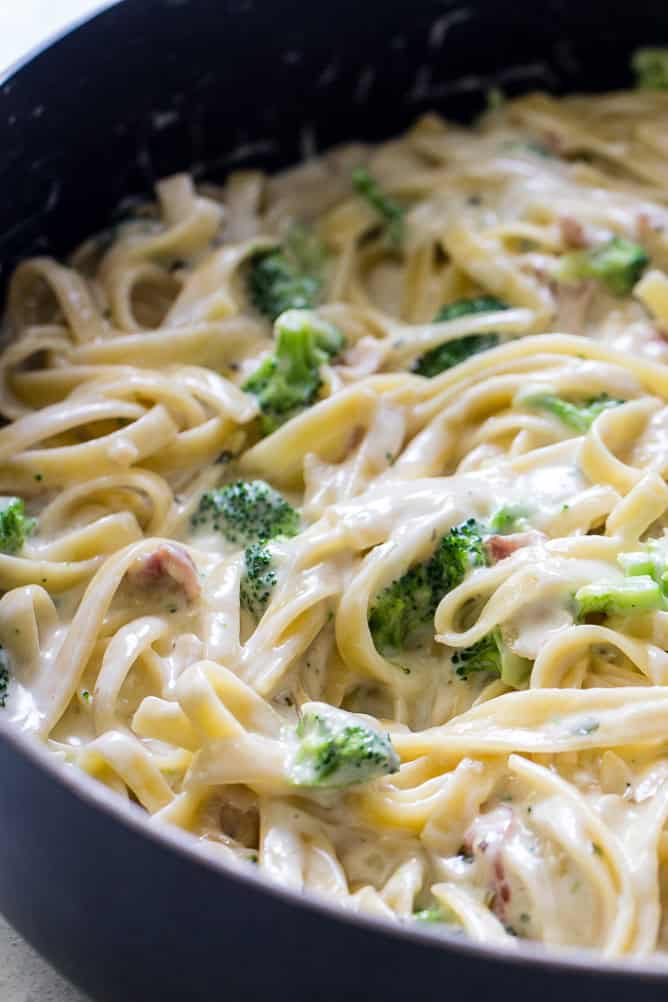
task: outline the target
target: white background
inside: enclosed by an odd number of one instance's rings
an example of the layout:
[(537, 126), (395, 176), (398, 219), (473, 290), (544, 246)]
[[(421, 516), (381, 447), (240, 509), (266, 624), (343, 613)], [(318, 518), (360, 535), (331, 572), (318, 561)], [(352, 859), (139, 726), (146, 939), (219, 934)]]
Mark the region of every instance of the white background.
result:
[[(0, 0), (0, 73), (44, 39), (61, 30), (70, 22), (96, 9), (108, 5), (108, 0), (22, 0)], [(10, 929), (0, 916), (0, 1002), (86, 1002), (83, 995), (68, 985)]]
[(57, 32), (70, 22), (96, 9), (106, 5), (104, 0), (0, 0), (0, 72), (45, 38)]

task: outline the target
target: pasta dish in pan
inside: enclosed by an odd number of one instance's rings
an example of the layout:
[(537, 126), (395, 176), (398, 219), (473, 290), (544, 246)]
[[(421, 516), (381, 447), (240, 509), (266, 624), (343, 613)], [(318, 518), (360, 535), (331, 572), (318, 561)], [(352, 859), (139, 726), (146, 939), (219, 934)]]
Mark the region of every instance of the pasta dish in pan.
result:
[(1, 357), (0, 666), (1, 700), (12, 723), (42, 740), (66, 767), (85, 771), (162, 822), (191, 831), (219, 856), (261, 869), (281, 885), (323, 893), (346, 907), (513, 947), (519, 936), (555, 945), (588, 945), (608, 955), (651, 953), (668, 942), (668, 361), (668, 92), (641, 89), (602, 96), (559, 99), (537, 94), (501, 103), (469, 129), (427, 115), (401, 137), (377, 147), (351, 144), (270, 178), (255, 170), (232, 173), (221, 186), (197, 185), (184, 173), (159, 182), (154, 203), (135, 205), (114, 227), (82, 245), (65, 265), (48, 258), (27, 259), (15, 270), (8, 293), (8, 338)]

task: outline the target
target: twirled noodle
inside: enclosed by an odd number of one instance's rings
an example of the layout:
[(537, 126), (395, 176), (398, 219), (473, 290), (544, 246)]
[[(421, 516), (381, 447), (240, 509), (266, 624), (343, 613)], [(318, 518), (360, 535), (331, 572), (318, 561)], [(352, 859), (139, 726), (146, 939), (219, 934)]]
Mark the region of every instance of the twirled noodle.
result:
[[(641, 92), (559, 100), (535, 94), (505, 104), (466, 130), (429, 115), (391, 144), (345, 147), (275, 177), (240, 170), (218, 188), (179, 174), (158, 184), (157, 197), (59, 263), (45, 257), (24, 261), (9, 282), (6, 344), (0, 358), (0, 485), (26, 502), (28, 517), (8, 498), (0, 508), (0, 699), (13, 723), (40, 738), (63, 762), (89, 773), (151, 815), (192, 832), (227, 862), (257, 865), (285, 887), (328, 895), (348, 908), (514, 947), (517, 938), (597, 948), (607, 955), (649, 954), (668, 943), (668, 446), (668, 170), (665, 165), (668, 94)], [(304, 783), (299, 749), (314, 715), (346, 724), (376, 749), (339, 783)], [(283, 491), (288, 520), (279, 530), (226, 526), (225, 491)], [(331, 733), (318, 753), (321, 779), (342, 766)], [(276, 386), (295, 392), (295, 371), (308, 386), (275, 418)], [(310, 360), (317, 331), (340, 344)], [(283, 353), (290, 338), (301, 338), (298, 363)], [(311, 311), (277, 319), (288, 306)]]

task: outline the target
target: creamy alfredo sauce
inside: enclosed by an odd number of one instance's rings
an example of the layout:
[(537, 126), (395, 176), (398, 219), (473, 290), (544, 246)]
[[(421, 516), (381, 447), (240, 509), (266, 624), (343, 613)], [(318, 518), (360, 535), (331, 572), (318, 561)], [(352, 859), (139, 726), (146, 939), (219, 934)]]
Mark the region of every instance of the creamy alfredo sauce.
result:
[(23, 262), (11, 281), (7, 317), (11, 338), (1, 357), (0, 488), (3, 492), (0, 625), (7, 716), (72, 768), (84, 770), (152, 816), (191, 831), (223, 859), (261, 868), (280, 884), (333, 896), (342, 906), (513, 947), (518, 937), (597, 948), (607, 954), (647, 954), (664, 944), (668, 797), (668, 547), (667, 543), (668, 313), (668, 94), (648, 91), (559, 101), (538, 94), (508, 103), (468, 130), (427, 115), (404, 136), (378, 147), (351, 145), (271, 178), (254, 171), (233, 172), (221, 187), (197, 186), (184, 174), (160, 182), (156, 200), (79, 249), (65, 265), (44, 257)]

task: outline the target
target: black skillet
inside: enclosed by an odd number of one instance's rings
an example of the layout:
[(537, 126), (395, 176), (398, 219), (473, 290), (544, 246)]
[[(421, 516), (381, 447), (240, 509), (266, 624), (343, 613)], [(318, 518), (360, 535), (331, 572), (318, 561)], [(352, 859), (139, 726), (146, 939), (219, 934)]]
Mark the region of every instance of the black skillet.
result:
[[(20, 65), (0, 85), (0, 286), (18, 259), (31, 253), (65, 253), (82, 238), (107, 224), (124, 195), (148, 193), (155, 178), (194, 165), (198, 176), (220, 177), (233, 166), (252, 163), (274, 168), (336, 142), (356, 138), (379, 140), (396, 133), (429, 108), (466, 120), (482, 109), (487, 87), (498, 84), (511, 94), (542, 87), (554, 92), (603, 89), (629, 85), (628, 54), (639, 44), (668, 42), (667, 0), (477, 0), (458, 6), (442, 0), (334, 0), (127, 0), (82, 24)], [(0, 717), (0, 910), (55, 966), (99, 1001), (110, 1002), (402, 1002), (423, 999), (501, 1002), (520, 999), (654, 1002), (668, 996), (668, 979), (656, 965), (619, 962), (612, 966), (591, 955), (554, 956), (522, 943), (512, 955), (457, 939), (448, 940), (341, 913), (329, 906), (267, 885), (255, 873), (240, 875), (215, 864), (181, 832), (154, 829), (138, 809), (115, 802), (91, 780), (65, 771), (9, 730)]]

